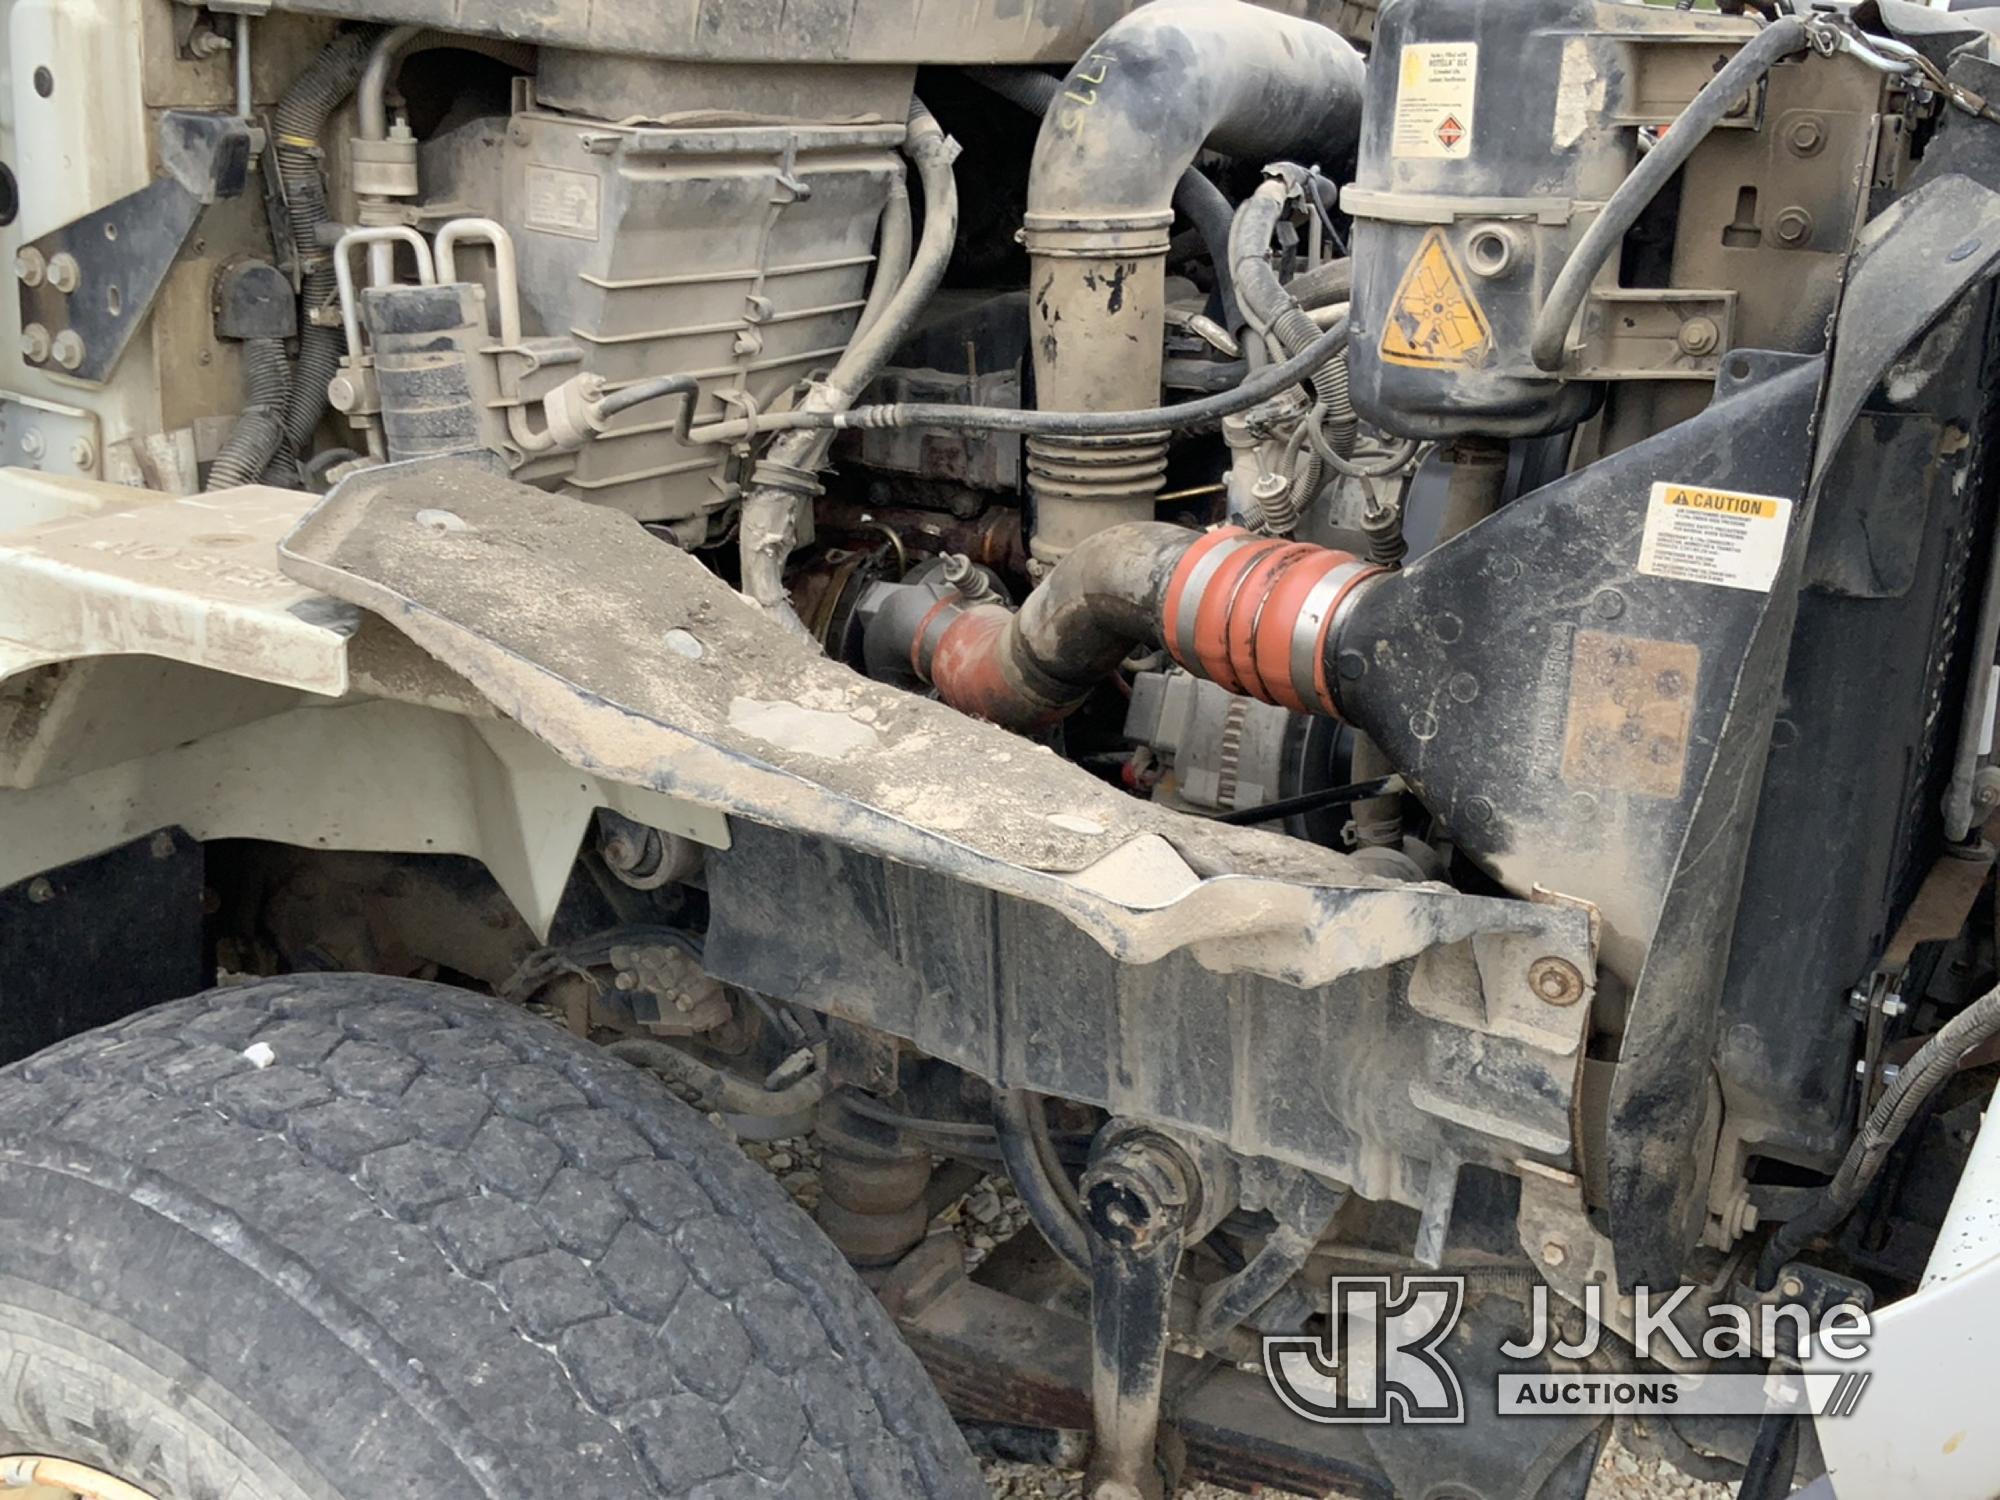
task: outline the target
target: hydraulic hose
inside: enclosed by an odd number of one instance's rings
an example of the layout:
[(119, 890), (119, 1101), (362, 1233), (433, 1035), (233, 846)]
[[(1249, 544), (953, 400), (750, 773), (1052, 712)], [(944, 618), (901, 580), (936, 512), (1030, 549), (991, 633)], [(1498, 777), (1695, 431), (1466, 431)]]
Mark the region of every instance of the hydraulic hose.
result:
[(1714, 75), (1614, 192), (1566, 259), (1533, 326), (1530, 351), (1537, 368), (1551, 373), (1561, 368), (1570, 329), (1596, 276), (1654, 198), (1746, 92), (1757, 84), (1777, 63), (1808, 47), (1806, 22), (1794, 16), (1782, 16), (1750, 40)]
[(1956, 1072), (1967, 1053), (2000, 1033), (2000, 987), (1981, 996), (1928, 1039), (1887, 1088), (1852, 1143), (1821, 1199), (1777, 1230), (1768, 1243), (1759, 1263), (1759, 1287), (1769, 1288), (1781, 1268), (1814, 1238), (1833, 1229), (1856, 1207), (1880, 1171), (1894, 1145), (1931, 1096)]
[[(1192, 164), (1180, 176), (1173, 190), (1172, 207), (1195, 227), (1209, 253), (1216, 278), (1215, 294), (1224, 327), (1235, 328), (1240, 316), (1230, 269), (1229, 240), (1234, 210), (1219, 186)], [(964, 70), (974, 82), (1040, 119), (1063, 93), (1063, 81), (1038, 69), (977, 66)]]
[(825, 427), (841, 429), (881, 429), (911, 426), (1017, 432), (1033, 435), (1108, 436), (1199, 426), (1254, 407), (1307, 378), (1346, 348), (1350, 323), (1344, 315), (1284, 363), (1265, 367), (1231, 390), (1171, 406), (1122, 411), (1026, 410), (938, 403), (905, 403), (860, 407), (834, 413), (797, 411), (773, 415), (769, 427)]
[(333, 301), (337, 288), (331, 252), (320, 240), (321, 228), (331, 219), (321, 170), (322, 134), (331, 115), (354, 90), (381, 31), (370, 26), (337, 36), (289, 87), (272, 114), (273, 144), (285, 197), (294, 257), (301, 270), (301, 309), (298, 358), (283, 417), (285, 450), (295, 451), (307, 444), (327, 407), (327, 388), (338, 369), (344, 340), (339, 328), (316, 323), (313, 316)]
[(675, 437), (682, 443), (721, 443), (738, 441), (751, 434), (806, 429), (885, 429), (920, 425), (955, 430), (983, 430), (1056, 435), (1112, 435), (1205, 425), (1262, 403), (1308, 376), (1346, 347), (1350, 322), (1342, 313), (1308, 347), (1282, 364), (1265, 367), (1231, 390), (1171, 406), (1132, 411), (1056, 411), (930, 403), (901, 403), (850, 408), (842, 411), (802, 408), (746, 420), (731, 420), (692, 427), (692, 412), (685, 409), (675, 423)]
[(283, 339), (262, 337), (245, 340), (242, 351), (246, 372), (247, 400), (243, 412), (237, 417), (211, 467), (205, 488), (211, 492), (259, 481), (286, 438), (283, 415), (293, 385)]
[(1049, 1141), (1042, 1097), (1021, 1089), (994, 1089), (993, 1118), (1001, 1156), (1016, 1190), (1037, 1229), (1057, 1254), (1087, 1277), (1091, 1275), (1092, 1261), (1089, 1240), (1072, 1195), (1065, 1195), (1050, 1165), (1054, 1152)]
[[(957, 237), (958, 199), (952, 166), (959, 149), (920, 100), (912, 100), (903, 152), (917, 172), (926, 199), (923, 234), (896, 291), (872, 322), (857, 332), (826, 379), (815, 384), (793, 415), (804, 418), (834, 418), (846, 412), (912, 330), (942, 277)], [(824, 463), (832, 436), (816, 422), (789, 423), (799, 429), (777, 439), (753, 471), (751, 488), (740, 509), (739, 548), (743, 592), (764, 609), (803, 632), (790, 607), (784, 583), (784, 567), (797, 540), (797, 506), (818, 493), (817, 471)], [(885, 240), (894, 223), (885, 218)]]

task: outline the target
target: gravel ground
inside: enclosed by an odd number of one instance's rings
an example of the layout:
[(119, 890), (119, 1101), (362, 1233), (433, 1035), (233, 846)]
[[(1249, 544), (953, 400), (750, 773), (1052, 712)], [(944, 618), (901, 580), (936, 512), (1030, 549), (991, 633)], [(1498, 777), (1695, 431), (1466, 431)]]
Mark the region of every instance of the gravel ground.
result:
[[(1592, 1500), (1732, 1500), (1733, 1487), (1690, 1480), (1668, 1464), (1638, 1460), (1613, 1444), (1600, 1459), (1591, 1491)], [(939, 1220), (955, 1229), (964, 1243), (968, 1268), (976, 1265), (1027, 1222), (1026, 1212), (1007, 1183), (986, 1179), (942, 1215)], [(1079, 1474), (1037, 1465), (988, 1462), (982, 1467), (995, 1500), (1082, 1500)], [(819, 1196), (818, 1154), (809, 1138), (767, 1142), (741, 1142), (744, 1150), (777, 1177), (794, 1199), (811, 1211)], [(1239, 1492), (1205, 1484), (1182, 1490), (1180, 1500), (1238, 1500)], [(1268, 1500), (1283, 1500), (1277, 1491), (1263, 1491)]]

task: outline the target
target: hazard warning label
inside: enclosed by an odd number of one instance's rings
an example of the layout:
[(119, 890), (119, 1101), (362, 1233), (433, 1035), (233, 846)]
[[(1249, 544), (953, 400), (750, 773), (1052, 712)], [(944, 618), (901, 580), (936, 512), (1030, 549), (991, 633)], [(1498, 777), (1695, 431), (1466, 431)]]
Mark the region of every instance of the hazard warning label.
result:
[(1793, 501), (1786, 498), (1725, 491), (1656, 481), (1652, 486), (1638, 565), (1640, 573), (1768, 593), (1782, 560)]
[(1423, 367), (1447, 367), (1477, 364), (1492, 344), (1489, 325), (1440, 229), (1432, 229), (1425, 237), (1398, 286), (1379, 346), (1382, 358), (1391, 363)]
[(1477, 43), (1405, 45), (1400, 56), (1397, 100), (1391, 135), (1392, 156), (1460, 160), (1471, 154), (1478, 58)]

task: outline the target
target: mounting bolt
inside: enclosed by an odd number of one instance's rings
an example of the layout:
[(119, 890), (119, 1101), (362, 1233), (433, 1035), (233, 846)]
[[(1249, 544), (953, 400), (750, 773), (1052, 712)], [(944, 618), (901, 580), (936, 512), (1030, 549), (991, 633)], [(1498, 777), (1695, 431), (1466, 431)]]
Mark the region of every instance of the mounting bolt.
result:
[(1790, 245), (1802, 244), (1811, 237), (1814, 227), (1813, 217), (1804, 209), (1797, 206), (1786, 209), (1778, 215), (1775, 225), (1776, 236), (1783, 243)]
[(1818, 117), (1809, 115), (1795, 121), (1790, 127), (1786, 136), (1788, 148), (1797, 156), (1808, 157), (1817, 154), (1826, 144), (1826, 133)]
[(43, 904), (53, 899), (55, 893), (51, 884), (46, 878), (37, 877), (28, 884), (27, 895), (30, 902), (36, 904)]
[(47, 268), (46, 259), (39, 250), (31, 245), (18, 250), (14, 258), (14, 264), (17, 277), (28, 288), (40, 287), (44, 279)]
[(95, 469), (97, 462), (97, 454), (94, 443), (89, 437), (80, 435), (73, 440), (69, 449), (69, 458), (73, 467), (80, 471), (88, 472)]
[(44, 439), (39, 429), (29, 427), (22, 433), (20, 441), (21, 452), (30, 459), (38, 459), (44, 455), (46, 446)]
[(164, 861), (174, 857), (176, 850), (174, 838), (171, 833), (163, 830), (154, 834), (149, 843), (149, 852), (155, 860)]
[(1796, 1276), (1788, 1276), (1783, 1279), (1780, 1288), (1783, 1295), (1788, 1298), (1796, 1298), (1802, 1295), (1805, 1289), (1802, 1280)]
[(1713, 352), (1719, 343), (1720, 335), (1716, 324), (1708, 317), (1693, 317), (1681, 326), (1678, 336), (1678, 344), (1683, 353), (1692, 356), (1702, 356)]
[(1544, 1243), (1541, 1249), (1541, 1258), (1544, 1264), (1551, 1267), (1558, 1267), (1565, 1263), (1568, 1253), (1567, 1243), (1559, 1237), (1552, 1237)]
[(1904, 1015), (1908, 1009), (1908, 1003), (1899, 995), (1892, 994), (1884, 998), (1881, 1006), (1881, 1010), (1884, 1017), (1893, 1019)]
[(39, 364), (46, 361), (51, 351), (51, 339), (47, 327), (39, 323), (30, 323), (24, 327), (19, 345), (22, 356), (27, 362)]
[(54, 361), (64, 369), (73, 370), (80, 366), (86, 351), (83, 340), (75, 331), (66, 329), (54, 337), (51, 351)]
[(1546, 956), (1535, 961), (1528, 969), (1528, 986), (1543, 1001), (1556, 1006), (1570, 1006), (1582, 998), (1585, 988), (1584, 976), (1575, 965), (1560, 957)]
[(47, 278), (50, 285), (60, 292), (66, 295), (75, 291), (81, 280), (80, 267), (72, 254), (61, 251), (49, 260), (47, 268)]

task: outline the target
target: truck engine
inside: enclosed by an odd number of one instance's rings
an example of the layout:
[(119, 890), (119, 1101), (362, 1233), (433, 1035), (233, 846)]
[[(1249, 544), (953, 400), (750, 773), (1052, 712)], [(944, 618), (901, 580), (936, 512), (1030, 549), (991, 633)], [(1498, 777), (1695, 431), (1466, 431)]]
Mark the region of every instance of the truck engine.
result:
[[(2000, 61), (1989, 11), (1727, 0), (1718, 11), (1623, 0), (1151, 0), (1148, 4), (8, 0), (0, 213), (19, 317), (0, 359), (0, 856), (0, 1025), (35, 1088), (101, 1025), (238, 975), (283, 1030), (290, 983), (422, 981), (538, 1009), (749, 1139), (818, 1142), (818, 1229), (874, 1294), (977, 1452), (1083, 1466), (1091, 1500), (1138, 1500), (1197, 1480), (1376, 1496), (1581, 1497), (1607, 1440), (1761, 1497), (1830, 1471), (1841, 1495), (1887, 1494), (1831, 1425), (1785, 1409), (1496, 1418), (1491, 1390), (1535, 1314), (1599, 1330), (1601, 1355), (1538, 1354), (1520, 1369), (1808, 1382), (1817, 1366), (1784, 1340), (1649, 1352), (1639, 1289), (1685, 1289), (1679, 1323), (1793, 1306), (1866, 1312), (1930, 1286), (1990, 1180), (1979, 1115), (1993, 1087), (1997, 642), (1991, 343), (2000, 214)], [(1450, 1426), (1408, 1425), (1421, 1396), (1379, 1368), (1366, 1419), (1336, 1334), (1342, 1278), (1455, 1287)], [(974, 1271), (933, 1230), (938, 1209), (987, 1174), (1012, 1183), (1031, 1224)], [(692, 1494), (655, 1464), (644, 1487), (583, 1464), (558, 1493)], [(860, 1495), (965, 1493), (919, 1460), (926, 1487), (846, 1476)], [(137, 1495), (219, 1494), (126, 1466)]]

